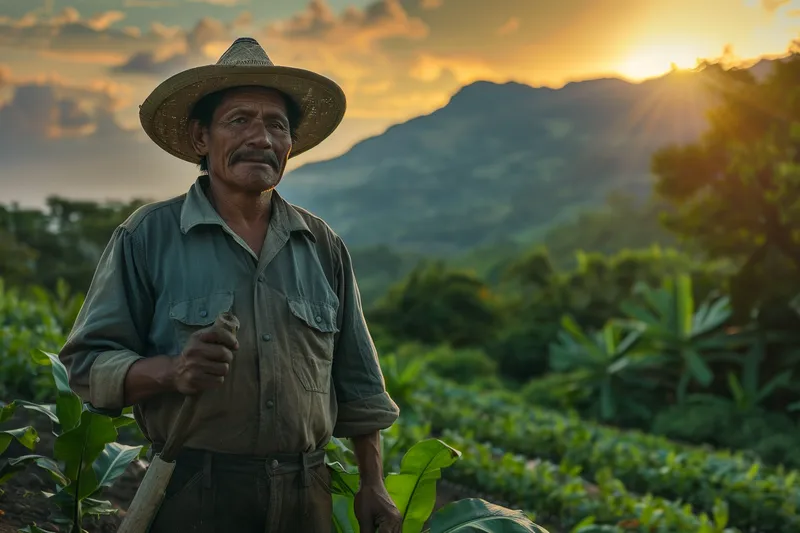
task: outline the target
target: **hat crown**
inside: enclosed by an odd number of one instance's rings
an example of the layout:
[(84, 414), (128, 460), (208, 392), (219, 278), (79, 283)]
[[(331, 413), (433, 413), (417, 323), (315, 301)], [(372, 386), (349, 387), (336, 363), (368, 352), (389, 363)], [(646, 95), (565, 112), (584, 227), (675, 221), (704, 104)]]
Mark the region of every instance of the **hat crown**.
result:
[(218, 60), (217, 65), (234, 66), (275, 66), (272, 61), (256, 39), (249, 37), (237, 38)]

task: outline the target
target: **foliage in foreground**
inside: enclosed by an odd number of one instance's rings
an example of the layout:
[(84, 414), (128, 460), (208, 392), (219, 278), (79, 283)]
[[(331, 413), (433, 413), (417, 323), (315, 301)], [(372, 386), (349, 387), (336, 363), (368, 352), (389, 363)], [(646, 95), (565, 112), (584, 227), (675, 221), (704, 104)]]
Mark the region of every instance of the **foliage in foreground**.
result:
[[(83, 533), (82, 523), (86, 517), (113, 514), (117, 511), (108, 500), (101, 500), (103, 490), (111, 485), (126, 469), (130, 463), (142, 455), (144, 447), (123, 445), (117, 442), (118, 428), (134, 423), (133, 418), (128, 415), (112, 418), (96, 414), (88, 410), (81, 400), (69, 387), (67, 370), (55, 354), (44, 352), (45, 357), (34, 356), (35, 363), (50, 366), (57, 393), (55, 404), (37, 404), (20, 400), (9, 403), (0, 409), (0, 423), (9, 420), (18, 408), (25, 408), (46, 416), (53, 424), (56, 437), (53, 448), (53, 457), (32, 453), (5, 461), (0, 468), (0, 482), (8, 480), (11, 476), (32, 464), (47, 472), (55, 485), (54, 493), (45, 493), (61, 512), (61, 516), (54, 517), (54, 522), (69, 525), (71, 533)], [(34, 427), (28, 427), (0, 432), (0, 453), (4, 452), (13, 438), (32, 452), (39, 438)], [(35, 531), (44, 531), (36, 527)]]
[[(3, 406), (0, 412), (0, 423), (7, 422), (20, 407), (46, 415), (58, 429), (52, 457), (30, 454), (5, 461), (0, 468), (0, 483), (32, 464), (44, 469), (56, 484), (55, 493), (46, 493), (62, 513), (52, 521), (68, 525), (71, 533), (84, 533), (83, 525), (85, 517), (114, 514), (118, 511), (110, 502), (99, 499), (104, 489), (111, 486), (133, 461), (144, 454), (144, 446), (127, 446), (116, 442), (117, 428), (134, 423), (134, 419), (129, 415), (112, 418), (91, 412), (69, 386), (67, 371), (55, 353), (43, 352), (46, 357), (34, 356), (37, 364), (50, 365), (57, 392), (55, 405), (44, 405), (18, 400)], [(437, 482), (441, 475), (441, 469), (450, 466), (461, 456), (460, 452), (438, 439), (425, 439), (411, 446), (402, 458), (399, 472), (389, 473), (385, 480), (388, 491), (403, 516), (403, 533), (421, 533), (425, 524), (430, 520), (430, 526), (425, 532), (469, 532), (477, 522), (488, 532), (525, 533), (548, 533), (518, 511), (512, 511), (479, 499), (471, 499), (453, 503), (431, 516), (435, 503)], [(352, 460), (353, 452), (336, 439), (328, 446), (328, 453), (337, 459), (327, 465), (331, 469), (334, 504), (334, 525), (336, 533), (358, 533), (359, 529), (353, 510), (354, 497), (359, 485), (359, 474)], [(0, 455), (6, 450), (13, 439), (32, 451), (39, 439), (35, 428), (29, 427), (0, 431)], [(26, 530), (32, 533), (49, 533), (33, 524)]]
[[(522, 512), (508, 509), (481, 499), (473, 498), (453, 502), (432, 513), (436, 498), (436, 484), (441, 476), (441, 470), (454, 464), (462, 456), (460, 452), (438, 439), (426, 439), (414, 444), (401, 458), (399, 471), (388, 474), (385, 479), (387, 490), (402, 516), (402, 533), (467, 533), (475, 531), (480, 527), (480, 531), (504, 533), (548, 533), (545, 529), (535, 524)], [(359, 529), (354, 510), (354, 500), (359, 484), (359, 477), (352, 450), (334, 438), (328, 447), (329, 467), (331, 472), (334, 512), (334, 532), (339, 533), (358, 533)]]

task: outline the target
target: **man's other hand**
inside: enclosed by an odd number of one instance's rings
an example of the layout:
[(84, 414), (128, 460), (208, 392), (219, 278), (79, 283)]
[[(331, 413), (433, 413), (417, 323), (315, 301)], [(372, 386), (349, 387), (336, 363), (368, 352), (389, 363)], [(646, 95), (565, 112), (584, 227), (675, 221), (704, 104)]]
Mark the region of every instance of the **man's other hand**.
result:
[(402, 517), (382, 482), (361, 486), (355, 496), (354, 509), (361, 533), (402, 533)]

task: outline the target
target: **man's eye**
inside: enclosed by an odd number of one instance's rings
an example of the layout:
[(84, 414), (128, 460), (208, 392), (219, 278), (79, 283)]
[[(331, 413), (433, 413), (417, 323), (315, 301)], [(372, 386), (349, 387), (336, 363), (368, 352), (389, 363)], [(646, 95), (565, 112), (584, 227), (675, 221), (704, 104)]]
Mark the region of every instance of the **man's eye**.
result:
[(241, 117), (237, 117), (231, 120), (231, 123), (240, 124), (244, 123), (246, 120), (245, 118)]

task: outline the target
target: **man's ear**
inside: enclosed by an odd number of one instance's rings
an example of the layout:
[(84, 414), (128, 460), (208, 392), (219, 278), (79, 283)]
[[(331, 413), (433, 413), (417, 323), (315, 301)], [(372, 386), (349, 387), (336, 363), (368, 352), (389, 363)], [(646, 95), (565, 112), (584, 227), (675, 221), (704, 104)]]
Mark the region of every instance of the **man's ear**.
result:
[(208, 153), (208, 134), (207, 129), (201, 126), (199, 120), (195, 119), (188, 123), (188, 130), (191, 144), (196, 153), (200, 156), (206, 156)]

